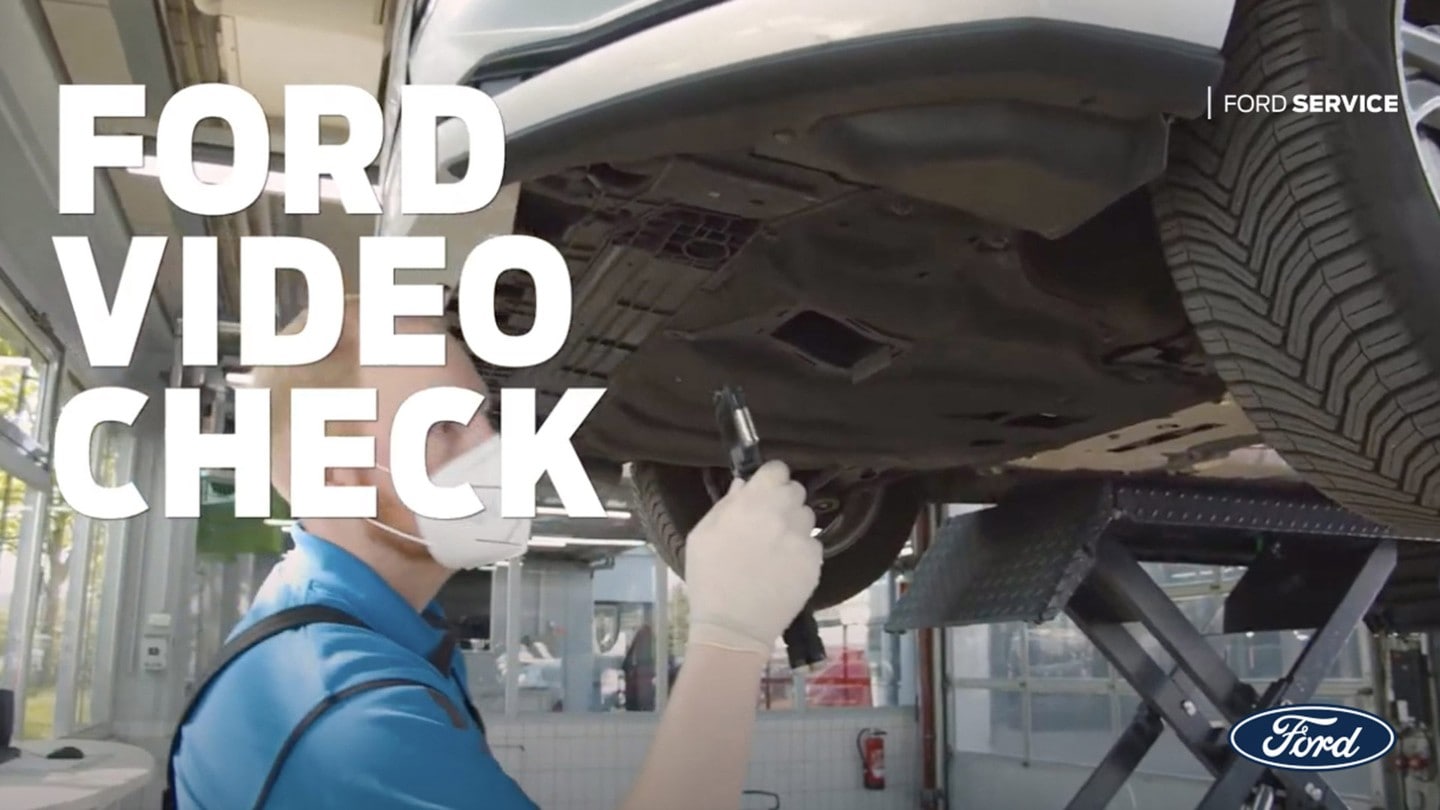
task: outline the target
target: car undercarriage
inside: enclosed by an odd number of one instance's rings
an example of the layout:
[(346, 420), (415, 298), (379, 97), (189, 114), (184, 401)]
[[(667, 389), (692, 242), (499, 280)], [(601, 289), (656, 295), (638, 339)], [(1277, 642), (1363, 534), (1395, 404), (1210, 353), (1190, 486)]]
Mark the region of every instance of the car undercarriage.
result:
[[(555, 243), (570, 264), (575, 292), (574, 327), (566, 347), (544, 366), (507, 373), (487, 368), (494, 386), (534, 386), (551, 403), (569, 386), (604, 386), (608, 392), (576, 440), (594, 457), (695, 466), (719, 465), (724, 455), (714, 433), (712, 391), (726, 383), (743, 385), (770, 452), (800, 469), (839, 468), (883, 472), (987, 467), (1025, 458), (1222, 399), (1224, 386), (1208, 370), (1169, 280), (1144, 191), (1126, 197), (1086, 225), (1056, 241), (986, 223), (953, 209), (752, 155), (673, 158), (639, 165), (586, 167), (523, 185), (517, 207), (516, 230)], [(1253, 444), (1215, 416), (1116, 443), (1112, 456), (1182, 439), (1186, 446)], [(516, 272), (502, 279), (497, 296), (506, 329), (527, 330), (535, 298), (527, 276)]]
[[(686, 534), (722, 489), (726, 452), (716, 434), (712, 396), (723, 385), (743, 387), (768, 456), (785, 460), (809, 490), (828, 557), (823, 579), (849, 579), (819, 602), (863, 586), (888, 565), (922, 502), (993, 503), (1026, 482), (1127, 475), (1299, 480), (1374, 521), (1428, 532), (1440, 494), (1440, 458), (1432, 450), (1440, 403), (1427, 370), (1440, 349), (1424, 310), (1435, 299), (1432, 159), (1440, 66), (1433, 2), (1397, 3), (1386, 12), (1340, 0), (1290, 6), (1257, 0), (1234, 9), (1176, 3), (1115, 28), (1109, 4), (996, 16), (978, 7), (905, 4), (898, 15), (847, 2), (850, 28), (827, 28), (818, 9), (747, 28), (746, 3), (719, 3), (522, 70), (465, 37), (484, 28), (475, 8), (449, 5), (419, 31), (410, 79), (466, 84), (492, 94), (506, 126), (504, 181), (512, 208), (476, 231), (533, 235), (556, 247), (570, 268), (575, 313), (568, 343), (550, 362), (522, 370), (481, 368), (492, 386), (538, 388), (542, 410), (569, 387), (603, 387), (608, 392), (575, 439), (598, 481), (628, 465), (652, 543), (680, 571)], [(1404, 115), (1210, 115), (1215, 94), (1295, 92), (1394, 95)], [(523, 271), (503, 276), (496, 300), (507, 330), (527, 331), (537, 302)], [(439, 171), (459, 179), (470, 169), (465, 127), (444, 123), (437, 133)], [(713, 30), (745, 31), (752, 38), (718, 48)], [(404, 217), (390, 217), (381, 232), (414, 232)]]

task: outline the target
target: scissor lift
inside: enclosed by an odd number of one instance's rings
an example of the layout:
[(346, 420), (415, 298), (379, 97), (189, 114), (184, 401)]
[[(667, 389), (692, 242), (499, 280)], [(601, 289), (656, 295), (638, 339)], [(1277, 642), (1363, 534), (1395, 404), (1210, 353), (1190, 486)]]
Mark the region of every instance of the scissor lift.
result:
[[(1214, 779), (1198, 810), (1347, 808), (1319, 773), (1272, 769), (1235, 753), (1228, 744), (1228, 727), (1249, 713), (1309, 700), (1353, 632), (1360, 625), (1400, 632), (1440, 627), (1440, 542), (1390, 531), (1342, 509), (1300, 486), (1119, 479), (1070, 482), (1018, 489), (993, 508), (948, 519), (918, 564), (910, 588), (893, 610), (887, 629), (893, 631), (1014, 621), (1043, 622), (1065, 612), (1142, 698), (1138, 713), (1069, 804), (1067, 810), (1103, 810), (1118, 793), (1167, 725)], [(1224, 604), (1224, 633), (1311, 629), (1315, 631), (1288, 673), (1260, 693), (1240, 678), (1140, 565), (1148, 561), (1246, 567)], [(1175, 662), (1162, 668), (1125, 625), (1142, 624)]]

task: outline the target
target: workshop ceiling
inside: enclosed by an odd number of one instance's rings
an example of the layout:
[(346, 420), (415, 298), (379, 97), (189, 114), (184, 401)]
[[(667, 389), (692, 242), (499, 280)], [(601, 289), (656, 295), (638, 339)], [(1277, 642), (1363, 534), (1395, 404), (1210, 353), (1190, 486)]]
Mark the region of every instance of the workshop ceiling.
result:
[[(222, 21), (222, 52), (227, 58), (227, 80), (244, 88), (257, 98), (273, 121), (283, 116), (284, 88), (286, 84), (339, 84), (359, 87), (373, 94), (378, 93), (384, 42), (383, 29), (378, 25), (359, 30), (330, 30), (298, 25), (284, 20), (224, 17)], [(276, 152), (284, 146), (277, 142)], [(363, 8), (367, 3), (356, 4)]]
[[(150, 83), (140, 76), (170, 76), (174, 87), (218, 79), (244, 88), (259, 100), (272, 122), (272, 151), (281, 155), (284, 88), (287, 84), (348, 84), (378, 93), (384, 47), (381, 0), (39, 0), (70, 81), (89, 84)], [(373, 233), (374, 217), (346, 215), (335, 202), (324, 202), (320, 215), (277, 219), (251, 213), (208, 221), (172, 209), (155, 178), (117, 169), (110, 174), (118, 202), (134, 234), (239, 236), (274, 234), (274, 222), (284, 222), (286, 234), (321, 240), (336, 253), (352, 290), (358, 238)], [(167, 319), (179, 318), (180, 272), (178, 245), (169, 251), (157, 286)], [(114, 133), (152, 134), (158, 122), (152, 120), (118, 121), (104, 127)], [(226, 317), (234, 317), (235, 269), (232, 256), (222, 259), (228, 276), (222, 304)], [(222, 128), (202, 127), (196, 140), (225, 150), (229, 134)], [(326, 139), (343, 140), (344, 129), (325, 132)], [(158, 111), (161, 99), (152, 99), (151, 112)], [(155, 31), (136, 30), (149, 24)]]

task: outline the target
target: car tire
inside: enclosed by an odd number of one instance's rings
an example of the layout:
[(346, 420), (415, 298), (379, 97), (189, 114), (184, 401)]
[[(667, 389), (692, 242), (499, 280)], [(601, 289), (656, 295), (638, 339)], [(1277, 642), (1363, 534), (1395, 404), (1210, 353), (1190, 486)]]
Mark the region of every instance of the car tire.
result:
[[(1170, 169), (1152, 192), (1163, 245), (1184, 305), (1215, 368), (1265, 440), (1304, 478), (1335, 501), (1383, 524), (1424, 535), (1440, 533), (1440, 206), (1427, 164), (1440, 176), (1440, 145), (1430, 152), (1429, 133), (1406, 108), (1440, 85), (1440, 74), (1402, 81), (1397, 33), (1401, 8), (1424, 26), (1440, 23), (1440, 1), (1420, 0), (1239, 0), (1227, 41), (1224, 75), (1213, 95), (1215, 118), (1178, 124), (1173, 134)], [(1400, 113), (1221, 112), (1225, 94), (1400, 94)], [(1440, 111), (1427, 120), (1440, 126)]]
[[(826, 558), (817, 587), (809, 603), (810, 609), (817, 610), (839, 604), (872, 584), (890, 567), (909, 537), (923, 503), (921, 489), (911, 482), (901, 481), (885, 485), (876, 511), (863, 532), (840, 552)], [(634, 494), (633, 502), (652, 545), (665, 563), (680, 576), (684, 577), (684, 547), (689, 532), (712, 506), (714, 500), (702, 469), (650, 463), (631, 464), (631, 482)]]

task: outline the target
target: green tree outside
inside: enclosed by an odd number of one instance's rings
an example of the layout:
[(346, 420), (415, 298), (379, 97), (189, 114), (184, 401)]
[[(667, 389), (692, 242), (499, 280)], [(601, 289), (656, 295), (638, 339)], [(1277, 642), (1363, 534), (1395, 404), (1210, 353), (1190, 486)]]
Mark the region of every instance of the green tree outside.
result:
[[(38, 660), (31, 660), (31, 674), (27, 680), (26, 723), (21, 735), (28, 736), (47, 733), (53, 726), (54, 685), (58, 674), (58, 628), (63, 617), (61, 598), (69, 573), (70, 526), (73, 520), (68, 510), (51, 499), (42, 553), (39, 588), (40, 598), (32, 655), (38, 653)], [(42, 390), (47, 364), (33, 353), (17, 350), (27, 342), (10, 321), (0, 321), (0, 359), (15, 358), (0, 365), (0, 416), (33, 437), (42, 417)], [(24, 481), (4, 471), (0, 471), (0, 558), (9, 558), (13, 570), (25, 522), (28, 488)], [(0, 650), (8, 649), (10, 604), (7, 598), (0, 621)], [(13, 593), (14, 581), (7, 583)]]
[[(33, 430), (39, 406), (41, 387), (40, 371), (36, 370), (31, 363), (11, 361), (0, 366), (0, 416), (20, 427)], [(0, 559), (8, 559), (13, 570), (23, 524), (25, 498), (28, 491), (24, 482), (0, 469)], [(15, 330), (12, 324), (0, 319), (0, 358), (14, 358), (19, 361), (29, 360), (29, 355), (16, 350)], [(7, 600), (0, 608), (0, 652), (4, 651), (9, 643), (8, 630), (9, 605)], [(13, 589), (14, 583), (9, 581), (7, 589)]]

